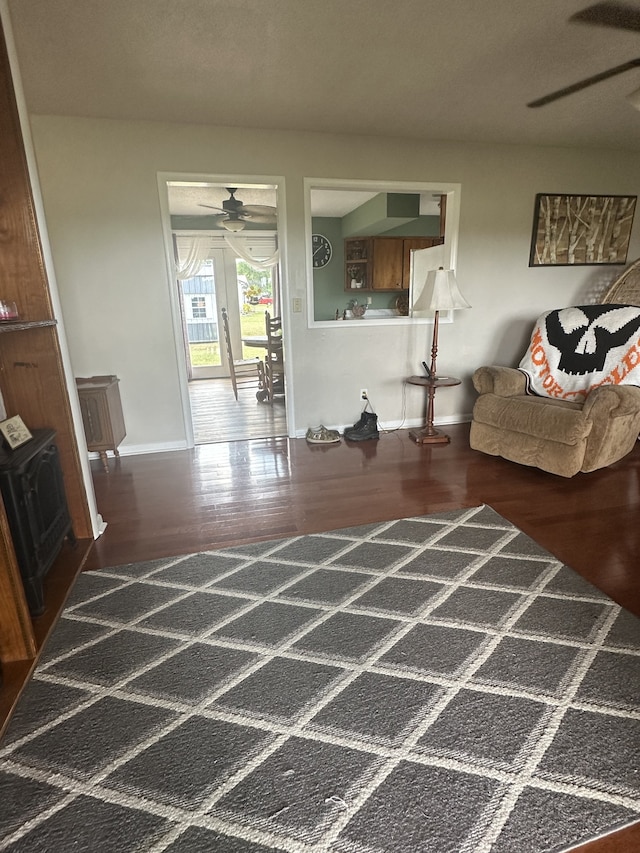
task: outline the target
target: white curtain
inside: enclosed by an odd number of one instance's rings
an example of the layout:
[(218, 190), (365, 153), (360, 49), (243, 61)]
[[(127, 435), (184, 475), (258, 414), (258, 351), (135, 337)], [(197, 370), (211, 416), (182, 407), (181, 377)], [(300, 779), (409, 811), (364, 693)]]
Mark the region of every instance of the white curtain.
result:
[(227, 233), (214, 237), (210, 234), (194, 235), (179, 235), (176, 241), (176, 276), (180, 281), (196, 276), (203, 262), (210, 256), (211, 249), (226, 245), (233, 251), (235, 255), (258, 269), (265, 270), (275, 267), (279, 261), (279, 249), (275, 246), (275, 238), (272, 245), (268, 249), (272, 253), (266, 257), (255, 258), (250, 249), (250, 243), (258, 243), (256, 250), (260, 255), (263, 248), (267, 249), (267, 244), (263, 239), (256, 240), (250, 236), (239, 237)]
[(234, 252), (239, 257), (244, 260), (255, 268), (264, 270), (269, 269), (277, 265), (279, 261), (279, 249), (276, 247), (272, 255), (261, 260), (255, 259), (246, 247), (246, 240), (251, 238), (239, 238), (230, 234), (225, 234), (224, 237), (225, 242)]
[(180, 280), (185, 280), (194, 277), (198, 272), (209, 254), (211, 242), (209, 235), (193, 236), (185, 242), (181, 241), (182, 245), (177, 246), (176, 277)]

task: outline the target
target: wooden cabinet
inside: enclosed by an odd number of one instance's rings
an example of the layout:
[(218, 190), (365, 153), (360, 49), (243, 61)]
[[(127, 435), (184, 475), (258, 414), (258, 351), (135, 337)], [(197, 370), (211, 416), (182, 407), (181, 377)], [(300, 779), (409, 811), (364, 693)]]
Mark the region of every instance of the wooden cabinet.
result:
[(345, 290), (351, 292), (361, 290), (371, 290), (370, 270), (372, 255), (372, 238), (363, 238), (349, 238), (345, 240)]
[(377, 237), (372, 239), (373, 249), (373, 258), (371, 274), (371, 284), (372, 290), (379, 291), (403, 290), (403, 240), (396, 238)]
[(91, 517), (82, 470), (61, 348), (43, 257), (28, 168), (10, 66), (3, 33), (0, 27), (0, 215), (2, 238), (0, 257), (0, 299), (16, 303), (19, 320), (0, 324), (0, 389), (8, 417), (20, 415), (30, 430), (48, 429), (55, 430), (70, 516), (78, 541), (76, 548), (63, 552), (51, 568), (46, 580), (45, 613), (33, 620), (29, 614), (4, 504), (0, 501), (0, 659), (4, 674), (4, 683), (0, 691), (0, 732), (48, 632), (55, 621), (93, 540)]
[(403, 275), (402, 273), (403, 288), (408, 290), (410, 285), (411, 251), (427, 248), (444, 243), (444, 237), (439, 237), (425, 238), (419, 237), (417, 238), (403, 238)]
[(109, 449), (119, 458), (118, 446), (122, 441), (126, 434), (119, 390), (119, 381), (116, 376), (108, 375), (76, 379), (88, 451), (99, 452), (105, 472), (109, 472), (107, 453)]
[(412, 250), (426, 248), (443, 243), (443, 237), (379, 237), (346, 238), (345, 243), (345, 290), (354, 294), (359, 291), (378, 292), (387, 292), (408, 290), (410, 282), (410, 263)]

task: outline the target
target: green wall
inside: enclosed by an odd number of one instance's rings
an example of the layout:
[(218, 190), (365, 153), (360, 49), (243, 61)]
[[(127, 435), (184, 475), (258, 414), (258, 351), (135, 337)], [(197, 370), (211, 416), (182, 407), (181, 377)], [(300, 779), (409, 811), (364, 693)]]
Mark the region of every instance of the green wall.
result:
[(342, 235), (342, 222), (341, 218), (313, 217), (312, 222), (312, 233), (321, 234), (328, 238), (332, 246), (333, 251), (331, 261), (323, 268), (313, 270), (314, 312), (314, 320), (330, 320), (335, 318), (336, 310), (341, 313), (347, 304), (347, 295), (344, 290), (344, 241)]
[(423, 237), (439, 236), (440, 230), (440, 217), (435, 215), (433, 216), (421, 216), (403, 225), (385, 231), (385, 236), (419, 237)]
[[(325, 267), (313, 271), (314, 310), (314, 319), (318, 321), (335, 319), (336, 311), (340, 314), (348, 307), (352, 294), (345, 291), (344, 235), (342, 218), (314, 217), (312, 221), (312, 230), (314, 234), (321, 234), (328, 238), (332, 245), (333, 252), (331, 260)], [(366, 236), (383, 233), (387, 236), (438, 236), (440, 223), (438, 216), (421, 216), (407, 223), (385, 231), (369, 232)], [(361, 293), (360, 302), (366, 302), (367, 298), (371, 299), (370, 308), (394, 308), (398, 293), (393, 292), (373, 293)]]

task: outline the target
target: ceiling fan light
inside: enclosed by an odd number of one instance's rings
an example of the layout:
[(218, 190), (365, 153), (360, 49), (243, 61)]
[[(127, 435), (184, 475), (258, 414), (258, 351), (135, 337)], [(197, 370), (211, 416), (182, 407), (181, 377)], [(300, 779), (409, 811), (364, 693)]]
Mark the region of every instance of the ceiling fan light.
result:
[(635, 109), (640, 110), (640, 88), (635, 90), (626, 96), (626, 98), (631, 104)]
[(222, 227), (231, 232), (238, 232), (244, 230), (245, 226), (245, 222), (239, 219), (228, 219), (221, 222)]

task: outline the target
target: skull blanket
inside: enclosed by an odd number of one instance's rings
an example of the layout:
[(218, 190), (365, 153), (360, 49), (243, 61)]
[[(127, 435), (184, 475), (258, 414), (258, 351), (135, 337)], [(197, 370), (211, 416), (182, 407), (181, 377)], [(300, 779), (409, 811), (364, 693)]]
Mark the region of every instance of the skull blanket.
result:
[(537, 320), (528, 349), (518, 368), (528, 377), (528, 393), (580, 402), (592, 388), (605, 384), (625, 384), (640, 385), (640, 307), (608, 304), (571, 307), (549, 311)]

